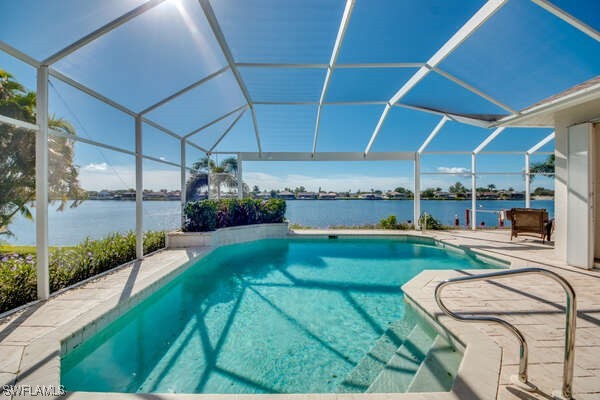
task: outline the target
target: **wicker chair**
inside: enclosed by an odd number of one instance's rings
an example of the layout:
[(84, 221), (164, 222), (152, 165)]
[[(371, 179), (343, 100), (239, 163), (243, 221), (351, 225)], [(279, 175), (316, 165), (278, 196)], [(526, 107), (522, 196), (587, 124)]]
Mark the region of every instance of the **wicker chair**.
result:
[(511, 222), (511, 241), (515, 236), (515, 238), (520, 236), (518, 235), (539, 237), (544, 242), (547, 236), (549, 241), (551, 229), (548, 229), (551, 223), (548, 217), (548, 212), (544, 209), (518, 208), (513, 208), (507, 212), (507, 217)]

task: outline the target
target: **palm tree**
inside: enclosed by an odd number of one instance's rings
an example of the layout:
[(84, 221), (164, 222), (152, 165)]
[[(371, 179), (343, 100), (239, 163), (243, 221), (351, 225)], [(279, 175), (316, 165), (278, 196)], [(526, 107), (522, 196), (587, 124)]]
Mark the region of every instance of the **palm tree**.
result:
[[(191, 175), (187, 183), (186, 199), (190, 200), (194, 200), (198, 198), (198, 193), (203, 191), (210, 192), (209, 183), (210, 176), (210, 185), (215, 189), (217, 199), (220, 199), (221, 189), (223, 185), (229, 189), (237, 187), (238, 183), (237, 175), (238, 165), (237, 159), (233, 157), (227, 158), (218, 163), (208, 157), (204, 157), (192, 164)], [(245, 192), (248, 190), (244, 187)]]
[[(25, 128), (19, 128), (9, 124), (0, 124), (0, 194), (0, 234), (10, 234), (8, 227), (15, 215), (21, 214), (27, 218), (33, 218), (27, 204), (35, 199), (35, 132)], [(50, 200), (60, 200), (59, 210), (63, 210), (68, 200), (73, 200), (72, 207), (77, 206), (88, 194), (79, 186), (77, 166), (73, 164), (73, 141), (66, 137), (49, 135), (49, 176), (48, 187)], [(0, 114), (16, 119), (36, 124), (36, 94), (27, 90), (7, 72), (0, 68)], [(76, 131), (67, 121), (53, 116), (49, 120), (50, 128), (74, 136)]]
[(536, 174), (551, 174), (555, 172), (555, 154), (550, 154), (547, 159), (541, 162), (535, 163), (531, 165), (530, 170), (530, 181), (534, 181)]

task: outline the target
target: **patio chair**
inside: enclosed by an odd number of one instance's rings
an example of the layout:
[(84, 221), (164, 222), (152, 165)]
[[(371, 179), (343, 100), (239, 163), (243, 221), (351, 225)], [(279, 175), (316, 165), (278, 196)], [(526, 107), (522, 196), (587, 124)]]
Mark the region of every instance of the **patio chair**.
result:
[(541, 238), (544, 243), (547, 236), (549, 241), (552, 228), (551, 221), (549, 221), (548, 214), (546, 209), (518, 208), (513, 208), (507, 212), (507, 217), (511, 222), (511, 239), (521, 236), (532, 236)]

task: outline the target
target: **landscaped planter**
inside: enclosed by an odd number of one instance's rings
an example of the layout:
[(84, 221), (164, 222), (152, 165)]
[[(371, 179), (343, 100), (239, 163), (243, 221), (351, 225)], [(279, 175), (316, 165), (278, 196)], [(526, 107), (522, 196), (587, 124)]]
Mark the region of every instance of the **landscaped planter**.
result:
[(187, 232), (175, 231), (166, 233), (166, 248), (183, 248), (205, 246), (218, 246), (269, 238), (282, 238), (287, 236), (289, 229), (287, 221), (282, 223), (274, 223), (237, 226), (219, 229), (215, 231), (205, 232)]

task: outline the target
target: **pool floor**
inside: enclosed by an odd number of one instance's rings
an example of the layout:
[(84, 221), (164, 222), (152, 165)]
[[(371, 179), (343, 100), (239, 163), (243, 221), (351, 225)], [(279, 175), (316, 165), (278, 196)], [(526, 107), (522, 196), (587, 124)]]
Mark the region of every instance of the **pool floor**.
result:
[(445, 342), (404, 303), (400, 286), (425, 269), (499, 268), (461, 253), (417, 241), (387, 239), (276, 239), (221, 247), (197, 262), (177, 278), (62, 358), (61, 383), (70, 391), (150, 392), (161, 393), (276, 393), (430, 391), (449, 390), (461, 356)]

